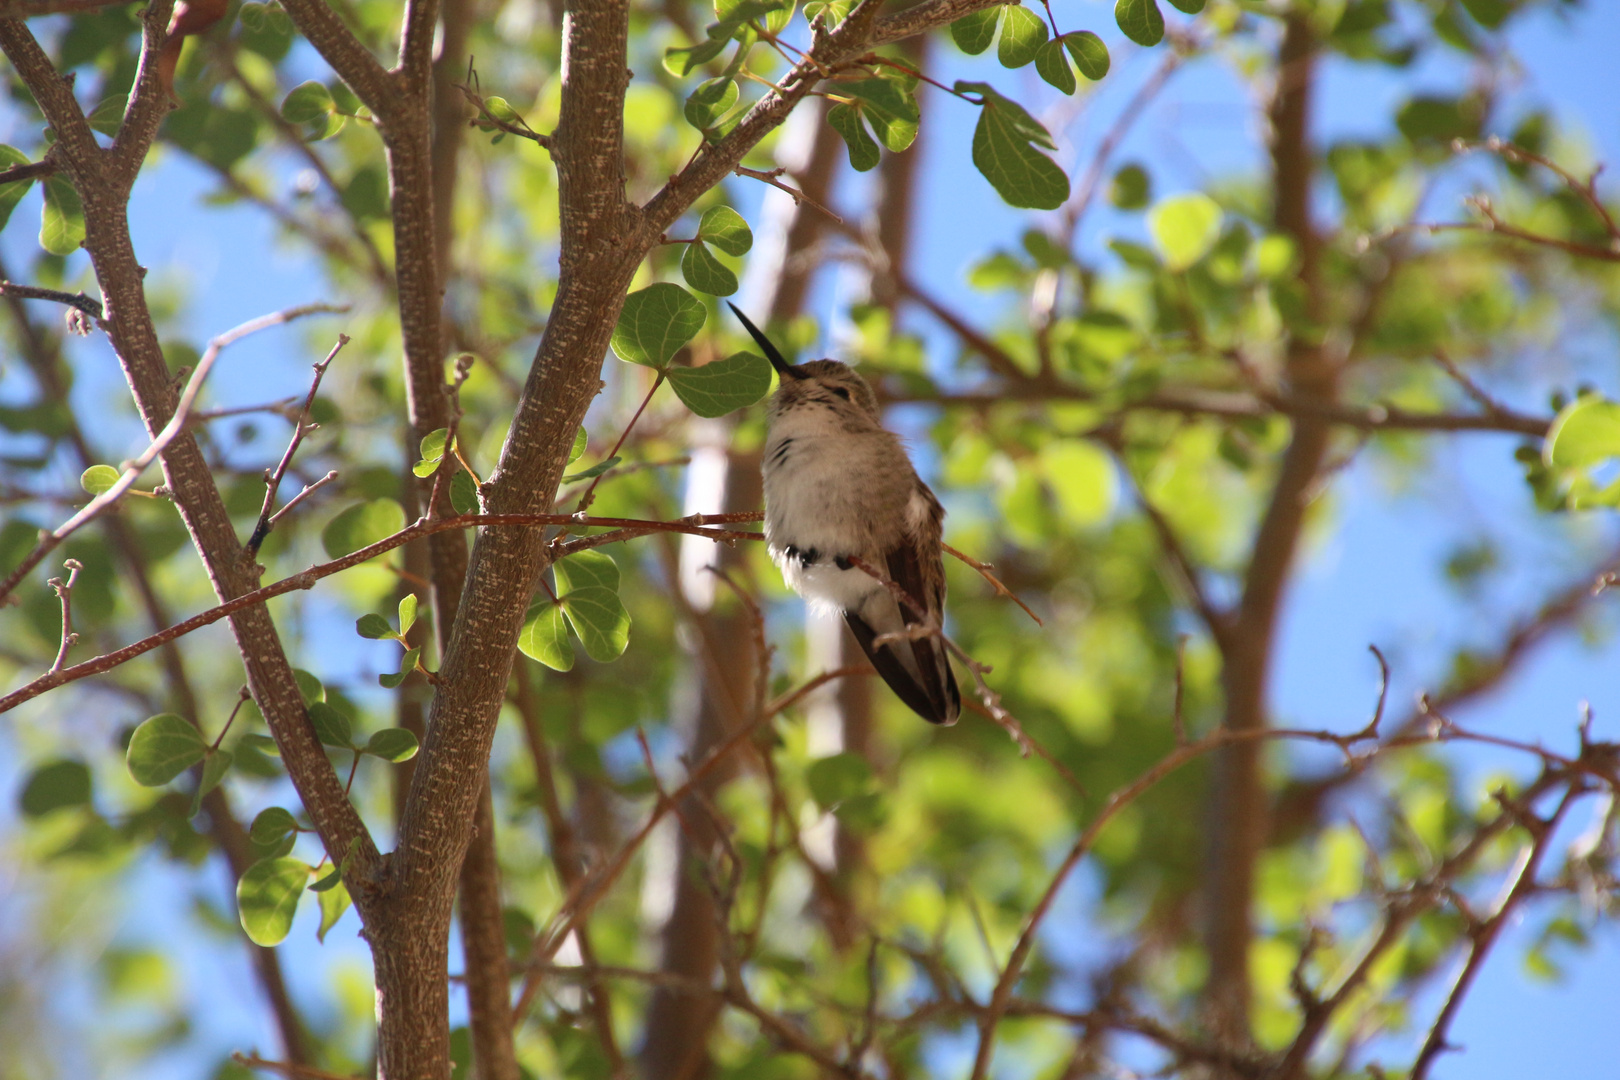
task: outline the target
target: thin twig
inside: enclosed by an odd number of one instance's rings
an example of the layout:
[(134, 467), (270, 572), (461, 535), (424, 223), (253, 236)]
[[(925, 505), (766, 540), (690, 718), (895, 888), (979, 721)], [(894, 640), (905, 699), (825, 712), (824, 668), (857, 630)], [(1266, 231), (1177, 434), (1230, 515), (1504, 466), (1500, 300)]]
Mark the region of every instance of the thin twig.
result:
[(734, 174), (759, 180), (768, 184), (788, 194), (796, 204), (807, 204), (824, 214), (840, 225), (844, 223), (841, 217), (803, 191), (781, 182), (778, 178), (787, 171), (782, 166), (771, 170), (759, 170), (739, 165), (734, 168)]
[(48, 674), (55, 674), (61, 671), (70, 647), (79, 640), (79, 635), (73, 631), (71, 600), (72, 591), (79, 573), (84, 567), (77, 559), (67, 559), (63, 565), (70, 571), (66, 582), (59, 578), (51, 578), (48, 583), (59, 597), (61, 610), (61, 630), (59, 650)]
[(65, 291), (17, 284), (7, 281), (0, 281), (0, 295), (9, 295), (24, 299), (44, 300), (61, 304), (77, 309), (98, 322), (103, 318), (103, 308), (101, 302), (83, 293), (69, 293)]
[(212, 339), (193, 372), (169, 421), (140, 455), (127, 465), (116, 482), (55, 530), (43, 538), (21, 565), (0, 584), (0, 600), (4, 599), (37, 564), (66, 538), (118, 500), (134, 483), (139, 476), (184, 429), (202, 385), (222, 350), (229, 345), (252, 333), (311, 314), (348, 310), (322, 302), (288, 309), (248, 321)]
[[(320, 385), (326, 371), (338, 354), (352, 340), (345, 334), (339, 333), (335, 344), (324, 359), (313, 366), (314, 374), (301, 411), (294, 423), (294, 430), (287, 447), (275, 470), (266, 476), (266, 493), (259, 518), (245, 548), (249, 559), (255, 557), (263, 541), (268, 535), (279, 514), (272, 515), (276, 494), (296, 452), (305, 436), (318, 426), (311, 423), (309, 418)], [(307, 487), (289, 504), (289, 508), (321, 484), (336, 476), (334, 471), (321, 481)]]
[(1014, 602), (1038, 625), (1044, 626), (1044, 622), (1033, 610), (994, 575), (992, 564), (975, 559), (947, 544), (942, 542), (941, 546), (943, 550), (979, 573), (993, 588), (997, 594)]

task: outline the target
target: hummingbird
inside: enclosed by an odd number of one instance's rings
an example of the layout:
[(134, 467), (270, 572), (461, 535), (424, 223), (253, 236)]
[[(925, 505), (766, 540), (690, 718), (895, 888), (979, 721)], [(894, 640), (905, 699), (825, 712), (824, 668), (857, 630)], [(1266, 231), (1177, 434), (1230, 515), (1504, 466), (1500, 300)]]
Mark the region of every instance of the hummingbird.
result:
[[(906, 636), (916, 626), (941, 627), (946, 589), (942, 556), (943, 506), (916, 472), (900, 440), (882, 426), (876, 398), (869, 384), (848, 365), (828, 358), (789, 365), (777, 348), (735, 305), (729, 305), (781, 378), (767, 406), (767, 435), (762, 458), (766, 546), (788, 585), (819, 609), (839, 612), (879, 675), (906, 705), (932, 724), (954, 725), (961, 711), (960, 693), (939, 634)], [(901, 604), (886, 586), (852, 561), (885, 573), (916, 605)]]

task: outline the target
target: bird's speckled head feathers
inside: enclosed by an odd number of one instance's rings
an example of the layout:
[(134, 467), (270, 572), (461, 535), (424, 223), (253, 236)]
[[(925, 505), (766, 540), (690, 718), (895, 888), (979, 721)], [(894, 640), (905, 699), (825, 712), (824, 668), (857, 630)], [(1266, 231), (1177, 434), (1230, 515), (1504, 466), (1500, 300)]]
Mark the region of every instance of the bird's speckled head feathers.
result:
[(787, 411), (802, 407), (824, 407), (845, 420), (864, 420), (872, 424), (879, 424), (880, 413), (875, 396), (869, 384), (849, 365), (830, 359), (822, 359), (792, 366), (793, 373), (783, 372), (779, 386), (769, 403), (769, 413), (773, 418)]

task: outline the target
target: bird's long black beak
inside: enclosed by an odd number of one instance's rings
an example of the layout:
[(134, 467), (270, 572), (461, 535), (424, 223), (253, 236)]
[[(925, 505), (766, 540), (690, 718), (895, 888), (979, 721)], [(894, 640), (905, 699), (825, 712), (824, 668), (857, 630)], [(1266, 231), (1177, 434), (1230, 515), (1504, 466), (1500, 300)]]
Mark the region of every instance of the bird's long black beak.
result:
[(728, 305), (762, 350), (772, 366), (782, 378), (798, 380), (808, 377), (806, 372), (800, 366), (788, 364), (780, 352), (764, 333), (753, 324), (735, 305), (728, 301)]

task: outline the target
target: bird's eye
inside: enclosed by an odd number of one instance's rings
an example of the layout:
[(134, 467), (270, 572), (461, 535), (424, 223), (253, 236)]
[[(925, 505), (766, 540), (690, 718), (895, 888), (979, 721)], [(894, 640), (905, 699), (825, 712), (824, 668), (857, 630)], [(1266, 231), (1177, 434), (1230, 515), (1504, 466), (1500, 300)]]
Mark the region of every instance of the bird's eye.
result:
[(839, 397), (847, 401), (850, 400), (850, 395), (848, 389), (843, 387), (834, 387), (833, 392)]

